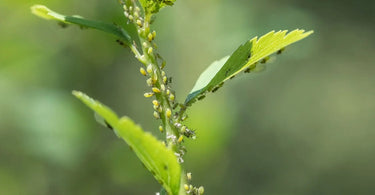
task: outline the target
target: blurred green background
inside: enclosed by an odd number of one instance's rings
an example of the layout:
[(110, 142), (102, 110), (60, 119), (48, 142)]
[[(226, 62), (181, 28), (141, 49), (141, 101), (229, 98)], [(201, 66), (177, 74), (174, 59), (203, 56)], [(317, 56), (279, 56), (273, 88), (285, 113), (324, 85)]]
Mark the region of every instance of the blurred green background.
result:
[[(204, 185), (207, 194), (331, 194), (375, 194), (375, 87), (374, 67), (375, 37), (375, 1), (253, 0), (177, 0), (175, 6), (162, 10), (153, 26), (158, 32), (157, 41), (160, 53), (168, 60), (166, 69), (172, 77), (178, 100), (183, 101), (201, 72), (213, 61), (229, 54), (246, 40), (266, 33), (271, 30), (277, 30), (301, 28), (316, 31), (312, 36), (287, 48), (285, 53), (266, 66), (267, 70), (260, 74), (242, 75), (229, 82), (220, 90), (198, 103), (190, 110), (188, 124), (197, 130), (197, 141), (188, 141), (189, 148), (184, 166), (193, 173), (193, 184)], [(153, 120), (151, 101), (142, 97), (147, 88), (144, 77), (138, 73), (140, 64), (134, 58), (130, 51), (119, 46), (112, 37), (93, 30), (81, 30), (73, 26), (63, 30), (55, 22), (45, 21), (30, 14), (29, 7), (34, 4), (44, 4), (61, 13), (74, 14), (109, 22), (124, 23), (124, 18), (116, 0), (64, 1), (30, 0), (1, 0), (0, 8), (0, 194), (8, 195), (25, 194), (121, 194), (134, 195), (153, 194), (161, 188), (126, 145), (109, 131), (95, 122), (92, 112), (70, 94), (73, 89), (83, 91), (108, 105), (121, 115), (127, 115), (158, 137), (157, 121)]]

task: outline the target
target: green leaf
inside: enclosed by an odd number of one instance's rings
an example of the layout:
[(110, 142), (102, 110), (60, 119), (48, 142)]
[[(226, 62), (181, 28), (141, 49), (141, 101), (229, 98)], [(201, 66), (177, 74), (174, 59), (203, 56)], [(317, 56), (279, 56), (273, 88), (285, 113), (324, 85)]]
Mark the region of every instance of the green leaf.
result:
[(173, 151), (167, 148), (164, 144), (149, 133), (143, 131), (141, 127), (135, 124), (132, 120), (127, 117), (118, 118), (116, 114), (110, 109), (99, 102), (78, 91), (73, 91), (74, 95), (99, 115), (104, 118), (107, 123), (114, 129), (115, 133), (125, 141), (132, 149), (148, 170), (153, 174), (156, 179), (170, 195), (178, 195), (180, 190), (181, 168)]
[(159, 12), (161, 8), (162, 8), (166, 6), (172, 6), (176, 0), (140, 0), (140, 2), (146, 13), (147, 14), (153, 14)]
[(129, 32), (122, 28), (115, 25), (101, 22), (97, 21), (88, 20), (83, 18), (79, 16), (66, 16), (53, 11), (43, 5), (33, 5), (31, 8), (32, 13), (42, 18), (49, 20), (55, 20), (60, 22), (64, 24), (75, 24), (81, 26), (79, 27), (91, 28), (95, 29), (111, 34), (115, 36), (121, 40), (124, 41), (125, 44), (130, 45), (132, 40), (129, 34)]
[(227, 80), (233, 77), (245, 69), (246, 72), (254, 70), (258, 62), (272, 54), (283, 49), (283, 48), (308, 36), (314, 32), (312, 31), (307, 32), (297, 29), (287, 34), (287, 30), (276, 32), (272, 31), (263, 36), (259, 39), (256, 37), (246, 42), (242, 45), (229, 57), (225, 57), (220, 60), (213, 63), (201, 74), (192, 90), (187, 97), (185, 101), (185, 105), (190, 105), (209, 91), (215, 91)]

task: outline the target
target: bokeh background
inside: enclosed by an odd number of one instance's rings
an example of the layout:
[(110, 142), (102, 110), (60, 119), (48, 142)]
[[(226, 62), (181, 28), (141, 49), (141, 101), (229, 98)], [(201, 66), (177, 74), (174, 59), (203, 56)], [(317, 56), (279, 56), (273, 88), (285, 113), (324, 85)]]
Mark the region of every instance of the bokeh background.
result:
[[(175, 6), (162, 10), (154, 24), (158, 34), (157, 40), (159, 51), (168, 62), (166, 69), (172, 77), (178, 100), (183, 101), (201, 72), (213, 61), (229, 54), (247, 39), (275, 30), (302, 28), (316, 31), (311, 37), (287, 48), (284, 54), (273, 59), (264, 72), (250, 75), (242, 75), (229, 82), (215, 94), (211, 94), (203, 101), (197, 103), (189, 112), (188, 124), (197, 130), (198, 139), (187, 143), (189, 147), (185, 165), (186, 169), (193, 172), (193, 184), (204, 185), (207, 194), (258, 194), (375, 194), (375, 63), (375, 20), (375, 1), (295, 0), (278, 1), (274, 0), (177, 0)], [(127, 115), (156, 136), (161, 136), (157, 129), (158, 122), (153, 120), (151, 102), (142, 95), (147, 89), (144, 78), (138, 72), (140, 66), (128, 49), (121, 48), (111, 36), (92, 30), (81, 30), (74, 26), (62, 30), (55, 22), (42, 20), (30, 14), (29, 7), (34, 4), (44, 4), (57, 11), (68, 14), (79, 14), (88, 18), (121, 24), (125, 23), (118, 1), (91, 0), (87, 1), (1, 0), (0, 5), (0, 194), (8, 195), (29, 194), (119, 194), (134, 195), (153, 194), (161, 188), (126, 145), (109, 131), (95, 122), (92, 112), (70, 94), (73, 89), (83, 91), (108, 105), (121, 115)]]

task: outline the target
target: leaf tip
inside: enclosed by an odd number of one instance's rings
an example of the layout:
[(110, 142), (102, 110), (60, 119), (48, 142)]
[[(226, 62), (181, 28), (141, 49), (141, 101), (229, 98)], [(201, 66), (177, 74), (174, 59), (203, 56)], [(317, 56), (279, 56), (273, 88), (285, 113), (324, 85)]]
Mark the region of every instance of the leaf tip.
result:
[(30, 7), (32, 13), (37, 16), (41, 17), (45, 19), (52, 19), (54, 18), (47, 13), (51, 12), (51, 10), (45, 6), (44, 5), (36, 4)]
[(83, 96), (83, 93), (79, 91), (73, 90), (72, 93), (75, 97), (79, 98)]

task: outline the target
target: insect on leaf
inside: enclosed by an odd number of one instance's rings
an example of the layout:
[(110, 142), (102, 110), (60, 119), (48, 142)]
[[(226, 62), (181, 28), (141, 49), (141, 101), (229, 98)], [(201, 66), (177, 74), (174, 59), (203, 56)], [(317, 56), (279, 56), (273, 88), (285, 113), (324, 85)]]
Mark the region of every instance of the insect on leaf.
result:
[(123, 117), (119, 119), (117, 115), (110, 109), (104, 105), (81, 92), (73, 91), (74, 95), (99, 115), (112, 127), (116, 134), (126, 142), (132, 149), (148, 170), (153, 174), (156, 179), (170, 195), (179, 195), (181, 176), (181, 168), (173, 151), (167, 148), (164, 144), (149, 133), (143, 131), (141, 127), (135, 124), (132, 120), (127, 117)]
[(42, 18), (49, 20), (55, 20), (61, 22), (65, 24), (75, 24), (81, 26), (79, 27), (91, 28), (95, 29), (111, 34), (115, 36), (124, 42), (125, 44), (130, 45), (132, 41), (131, 36), (130, 36), (128, 31), (118, 26), (111, 24), (95, 21), (85, 19), (79, 16), (66, 16), (58, 13), (51, 10), (47, 7), (43, 5), (33, 5), (31, 8), (32, 13)]
[(286, 30), (277, 32), (273, 31), (270, 32), (258, 39), (256, 37), (246, 42), (242, 45), (229, 57), (225, 57), (218, 61), (213, 62), (200, 76), (192, 90), (187, 97), (185, 101), (185, 105), (191, 105), (197, 98), (210, 91), (215, 91), (227, 80), (233, 77), (244, 70), (251, 71), (256, 67), (256, 63), (274, 53), (279, 51), (287, 46), (304, 38), (313, 33), (313, 31), (306, 31), (297, 29), (288, 33)]

